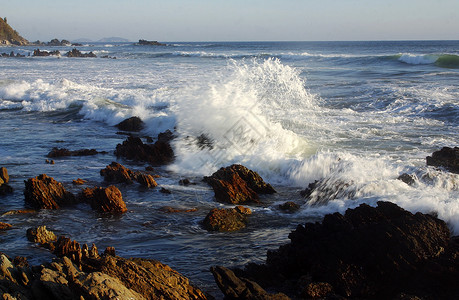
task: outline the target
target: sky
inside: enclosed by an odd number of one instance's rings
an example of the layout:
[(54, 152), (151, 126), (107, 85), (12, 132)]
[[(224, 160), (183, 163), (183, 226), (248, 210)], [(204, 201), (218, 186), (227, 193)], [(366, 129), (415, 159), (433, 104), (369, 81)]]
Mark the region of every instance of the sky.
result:
[(29, 41), (48, 41), (53, 38), (73, 40), (84, 38), (96, 40), (106, 37), (121, 37), (134, 41), (141, 39), (166, 41), (324, 41), (337, 40), (341, 41), (370, 40), (459, 40), (459, 0), (263, 0), (130, 0), (84, 0), (74, 1), (52, 0), (1, 0), (0, 17), (7, 17), (8, 23)]

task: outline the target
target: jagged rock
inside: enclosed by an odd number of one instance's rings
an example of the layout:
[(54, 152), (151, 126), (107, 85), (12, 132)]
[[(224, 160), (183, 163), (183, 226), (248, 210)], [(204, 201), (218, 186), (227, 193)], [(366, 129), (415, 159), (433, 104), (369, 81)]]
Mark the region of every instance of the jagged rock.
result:
[[(450, 233), (446, 223), (432, 216), (419, 213), (413, 214), (389, 202), (379, 202), (376, 208), (363, 204), (354, 209), (348, 209), (344, 215), (338, 213), (326, 215), (321, 223), (308, 223), (304, 226), (300, 225), (289, 236), (291, 243), (280, 247), (277, 251), (268, 251), (266, 265), (249, 265), (242, 273), (245, 277), (253, 279), (264, 287), (285, 288), (289, 283), (298, 281), (306, 275), (311, 278), (312, 283), (329, 283), (339, 297), (361, 298), (365, 299), (378, 297), (382, 299), (391, 299), (401, 292), (406, 292), (415, 295), (435, 295), (433, 299), (447, 299), (459, 295), (459, 288), (451, 284), (459, 274), (459, 244), (450, 238)], [(293, 296), (301, 291), (289, 291)]]
[(34, 243), (38, 243), (39, 244), (44, 245), (48, 244), (57, 240), (57, 239), (56, 235), (51, 231), (47, 231), (46, 226), (40, 226), (36, 228), (29, 228), (27, 231), (26, 235), (28, 240)]
[(144, 123), (139, 117), (135, 116), (132, 117), (127, 119), (126, 119), (115, 126), (120, 130), (134, 132), (138, 132), (141, 131), (144, 127)]
[(263, 194), (269, 194), (276, 193), (272, 186), (264, 182), (262, 178), (255, 172), (248, 169), (241, 165), (235, 164), (228, 167), (219, 169), (219, 170), (208, 177), (204, 177), (204, 181), (210, 185), (213, 189), (215, 194), (215, 198), (220, 202), (237, 204), (250, 202), (259, 203), (259, 198), (258, 193)]
[(0, 230), (10, 229), (12, 226), (13, 225), (7, 224), (9, 223), (0, 222)]
[(172, 162), (174, 158), (174, 153), (171, 146), (169, 142), (166, 142), (162, 140), (158, 140), (153, 144), (144, 144), (140, 138), (130, 136), (121, 144), (117, 144), (115, 154), (118, 157), (123, 157), (137, 161), (148, 162), (152, 164), (157, 165), (167, 164)]
[(65, 55), (68, 57), (88, 58), (95, 58), (96, 56), (92, 51), (88, 53), (83, 53), (77, 49), (75, 48), (70, 51), (68, 51)]
[(100, 154), (105, 154), (108, 152), (98, 152), (97, 150), (93, 149), (83, 149), (71, 151), (65, 148), (59, 148), (55, 147), (48, 153), (47, 157), (52, 158), (58, 157), (75, 156), (90, 156)]
[(71, 193), (66, 191), (62, 184), (58, 182), (51, 177), (47, 176), (45, 173), (34, 178), (31, 178), (25, 181), (25, 189), (24, 194), (26, 203), (30, 205), (36, 209), (58, 209), (62, 206), (76, 203), (74, 195)]
[(154, 179), (152, 175), (142, 173), (138, 172), (137, 174), (136, 172), (136, 181), (137, 181), (143, 186), (149, 188), (153, 188), (157, 186), (158, 185)]
[(0, 187), (0, 195), (6, 195), (12, 193), (13, 193), (13, 189), (10, 185), (6, 184), (1, 184)]
[(90, 203), (92, 209), (96, 210), (103, 213), (107, 212), (112, 213), (123, 213), (127, 211), (126, 205), (122, 198), (121, 191), (116, 187), (112, 185), (106, 188), (96, 187), (92, 189), (88, 188), (84, 189), (80, 196), (83, 201)]
[(76, 178), (78, 179), (72, 181), (73, 184), (76, 185), (82, 185), (86, 183), (87, 181), (80, 178)]
[(60, 56), (60, 52), (59, 50), (51, 51), (52, 52), (44, 51), (40, 51), (39, 49), (35, 49), (33, 53), (33, 56)]
[(9, 177), (7, 169), (5, 167), (1, 167), (0, 170), (0, 185), (5, 184), (9, 182)]
[(444, 147), (440, 150), (435, 152), (430, 156), (426, 157), (426, 161), (427, 165), (432, 166), (439, 167), (443, 167), (447, 169), (451, 172), (459, 174), (459, 147), (449, 148), (451, 147)]
[(120, 164), (116, 162), (113, 162), (105, 168), (100, 171), (100, 175), (103, 176), (106, 181), (109, 182), (128, 183), (128, 184), (132, 183), (135, 178), (134, 172)]
[(251, 214), (251, 210), (242, 206), (238, 206), (234, 208), (224, 209), (212, 209), (206, 217), (203, 222), (204, 228), (209, 231), (221, 231), (219, 232), (228, 231), (235, 231), (246, 227), (247, 221), (247, 217)]
[(171, 141), (175, 138), (174, 134), (169, 130), (164, 131), (166, 132), (162, 132), (158, 134), (158, 141), (164, 142), (167, 143)]
[(262, 287), (255, 282), (245, 278), (240, 278), (235, 275), (234, 272), (226, 268), (219, 266), (211, 267), (211, 271), (218, 286), (225, 296), (225, 299), (235, 299), (258, 300), (286, 300), (290, 298), (283, 294), (270, 294), (265, 291)]
[(415, 175), (411, 175), (406, 173), (402, 173), (397, 179), (402, 181), (408, 185), (413, 186), (416, 182), (417, 177)]
[(163, 187), (160, 189), (161, 194), (162, 193), (167, 194), (171, 194), (173, 193), (169, 190)]
[(160, 43), (156, 41), (151, 41), (140, 39), (138, 43), (138, 45), (156, 46), (166, 46), (166, 44)]
[(300, 205), (290, 201), (288, 202), (286, 202), (278, 206), (279, 209), (286, 212), (291, 213), (297, 212), (300, 208)]

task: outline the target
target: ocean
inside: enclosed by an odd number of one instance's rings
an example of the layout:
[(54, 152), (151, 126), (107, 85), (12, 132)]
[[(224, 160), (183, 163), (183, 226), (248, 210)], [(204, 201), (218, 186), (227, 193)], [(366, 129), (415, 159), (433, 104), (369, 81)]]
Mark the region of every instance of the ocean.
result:
[[(190, 278), (192, 282), (216, 296), (220, 295), (209, 271), (210, 266), (241, 267), (250, 262), (264, 262), (267, 251), (288, 242), (288, 234), (299, 224), (318, 221), (327, 213), (343, 212), (364, 202), (374, 206), (378, 200), (391, 201), (412, 212), (432, 213), (445, 220), (454, 234), (459, 234), (459, 175), (426, 165), (426, 157), (445, 146), (459, 146), (459, 41), (377, 41), (371, 42), (171, 42), (164, 46), (140, 46), (133, 43), (96, 44), (76, 47), (83, 52), (94, 52), (98, 58), (39, 57), (28, 56), (36, 47), (0, 47), (0, 53), (13, 51), (27, 56), (22, 58), (0, 58), (0, 166), (8, 168), (13, 194), (0, 197), (1, 213), (24, 208), (24, 181), (46, 172), (75, 194), (83, 188), (106, 185), (98, 172), (114, 160), (133, 170), (143, 170), (147, 165), (113, 156), (116, 145), (127, 139), (114, 125), (131, 116), (139, 116), (147, 125), (140, 135), (154, 137), (169, 128), (176, 136), (172, 144), (176, 157), (172, 164), (155, 168), (159, 187), (151, 190), (140, 189), (138, 185), (118, 185), (129, 211), (121, 216), (102, 216), (83, 204), (55, 211), (43, 210), (31, 214), (3, 215), (0, 221), (12, 224), (12, 229), (0, 232), (0, 250), (12, 256), (25, 255), (33, 265), (48, 261), (52, 256), (49, 251), (27, 241), (25, 233), (28, 228), (45, 225), (59, 235), (65, 235), (81, 243), (96, 244), (100, 250), (112, 245), (120, 256), (158, 259)], [(234, 163), (239, 163), (257, 172), (279, 192), (261, 198), (262, 204), (249, 206), (253, 211), (246, 229), (231, 233), (210, 233), (202, 228), (201, 221), (213, 207), (233, 207), (216, 202), (211, 188), (201, 181), (203, 177)], [(75, 150), (87, 148), (109, 153), (94, 156), (56, 158), (54, 165), (46, 163), (46, 156), (53, 147)], [(306, 200), (299, 193), (316, 180), (320, 182), (320, 191)], [(287, 213), (277, 207), (287, 201), (292, 201), (302, 206), (297, 213)], [(165, 206), (181, 209), (197, 208), (194, 212), (165, 213)], [(410, 186), (397, 178), (406, 173), (416, 180)], [(70, 47), (43, 47), (39, 50), (68, 52)], [(85, 186), (74, 186), (71, 181), (78, 178), (88, 181)], [(195, 184), (184, 186), (178, 182), (186, 178)], [(160, 187), (168, 188), (173, 194), (159, 193)], [(198, 142), (203, 136), (209, 142), (206, 146)]]

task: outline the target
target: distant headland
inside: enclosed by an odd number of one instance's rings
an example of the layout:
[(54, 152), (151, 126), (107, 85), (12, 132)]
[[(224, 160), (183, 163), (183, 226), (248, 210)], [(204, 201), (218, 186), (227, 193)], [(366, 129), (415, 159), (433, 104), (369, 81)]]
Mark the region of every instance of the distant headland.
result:
[(7, 22), (7, 18), (6, 17), (4, 18), (0, 18), (0, 45), (15, 45), (19, 46), (24, 45), (28, 45), (29, 41), (19, 35), (19, 33), (10, 26)]

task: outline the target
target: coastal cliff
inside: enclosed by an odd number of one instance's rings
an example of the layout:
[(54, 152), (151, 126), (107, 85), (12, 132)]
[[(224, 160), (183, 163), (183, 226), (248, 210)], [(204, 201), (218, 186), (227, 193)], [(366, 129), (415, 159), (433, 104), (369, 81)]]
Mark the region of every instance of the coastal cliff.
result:
[(7, 22), (6, 16), (5, 18), (0, 18), (0, 45), (25, 45), (29, 44), (29, 41), (19, 35), (19, 33), (10, 26)]

